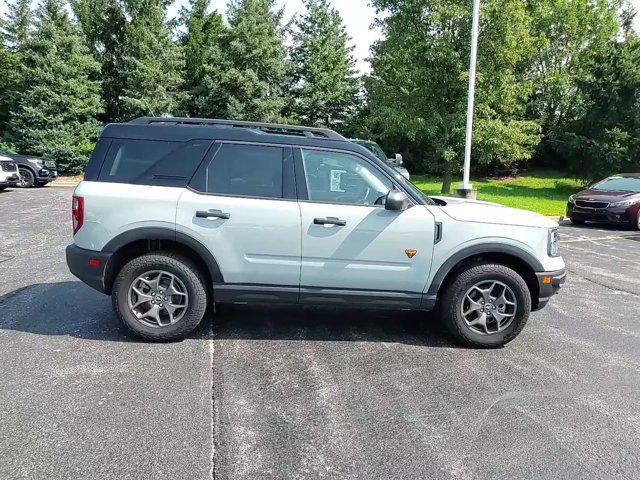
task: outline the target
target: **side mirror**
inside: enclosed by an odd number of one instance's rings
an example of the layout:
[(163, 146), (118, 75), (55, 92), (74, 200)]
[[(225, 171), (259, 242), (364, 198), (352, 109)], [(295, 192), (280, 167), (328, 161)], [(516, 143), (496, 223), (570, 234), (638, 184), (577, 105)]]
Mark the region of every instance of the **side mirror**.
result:
[(406, 194), (398, 190), (391, 190), (387, 195), (385, 201), (385, 209), (393, 211), (402, 211), (407, 209), (409, 202)]
[(395, 155), (395, 161), (396, 165), (400, 166), (403, 165), (403, 158), (401, 154), (397, 153)]

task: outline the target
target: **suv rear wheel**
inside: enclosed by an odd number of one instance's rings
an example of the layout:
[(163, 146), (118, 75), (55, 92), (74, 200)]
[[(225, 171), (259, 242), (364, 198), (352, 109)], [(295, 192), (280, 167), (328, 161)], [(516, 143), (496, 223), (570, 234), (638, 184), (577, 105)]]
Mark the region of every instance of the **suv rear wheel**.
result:
[(117, 276), (112, 291), (112, 301), (114, 309), (126, 326), (139, 336), (156, 341), (168, 341), (183, 338), (196, 328), (203, 318), (207, 304), (206, 283), (198, 270), (189, 259), (169, 252), (159, 252), (143, 255), (133, 259), (123, 267)]
[(443, 295), (440, 310), (441, 319), (457, 340), (469, 346), (489, 348), (502, 346), (514, 339), (526, 325), (531, 309), (531, 295), (525, 280), (516, 272), (503, 264), (480, 264), (468, 268), (459, 273)]

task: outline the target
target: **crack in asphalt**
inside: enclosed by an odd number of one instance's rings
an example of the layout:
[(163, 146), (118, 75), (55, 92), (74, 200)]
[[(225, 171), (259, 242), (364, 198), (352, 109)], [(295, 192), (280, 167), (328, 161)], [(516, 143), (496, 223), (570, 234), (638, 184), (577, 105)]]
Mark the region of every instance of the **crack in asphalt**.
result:
[(640, 296), (640, 294), (636, 292), (622, 288), (617, 288), (595, 280), (580, 274), (578, 271), (567, 268), (566, 270), (573, 275), (575, 275), (580, 278), (584, 280), (600, 286), (612, 291), (620, 293), (624, 293), (629, 294), (633, 296)]

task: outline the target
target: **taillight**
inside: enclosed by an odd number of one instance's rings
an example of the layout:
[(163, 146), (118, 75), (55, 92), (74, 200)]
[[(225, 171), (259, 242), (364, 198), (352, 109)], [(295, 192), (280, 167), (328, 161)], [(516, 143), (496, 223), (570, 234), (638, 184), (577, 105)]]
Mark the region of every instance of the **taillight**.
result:
[(84, 219), (84, 198), (80, 196), (73, 195), (72, 200), (72, 211), (73, 231), (74, 236), (81, 227), (82, 227)]

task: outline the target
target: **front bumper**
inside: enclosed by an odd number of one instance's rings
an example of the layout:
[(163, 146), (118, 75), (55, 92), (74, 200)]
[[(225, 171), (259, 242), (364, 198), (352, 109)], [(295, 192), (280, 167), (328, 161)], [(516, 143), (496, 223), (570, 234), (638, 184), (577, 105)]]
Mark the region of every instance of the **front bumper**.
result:
[(570, 218), (572, 217), (587, 221), (607, 223), (628, 223), (633, 222), (633, 218), (629, 213), (629, 207), (610, 207), (599, 209), (579, 207), (570, 203), (567, 206), (567, 212), (566, 216)]
[(108, 263), (113, 253), (82, 249), (74, 244), (72, 244), (66, 247), (66, 258), (68, 267), (71, 273), (79, 279), (96, 290), (102, 293), (108, 294), (107, 288), (105, 282), (105, 275)]
[(0, 180), (0, 187), (13, 187), (17, 186), (19, 181), (19, 177), (17, 173), (8, 177), (3, 180)]
[(58, 174), (56, 169), (50, 169), (46, 167), (38, 171), (36, 181), (40, 184), (45, 184), (51, 182), (57, 178)]
[(562, 269), (554, 272), (539, 272), (535, 274), (538, 282), (538, 290), (539, 292), (537, 305), (535, 306), (535, 310), (539, 310), (544, 307), (555, 294), (556, 295), (566, 280), (566, 270)]

